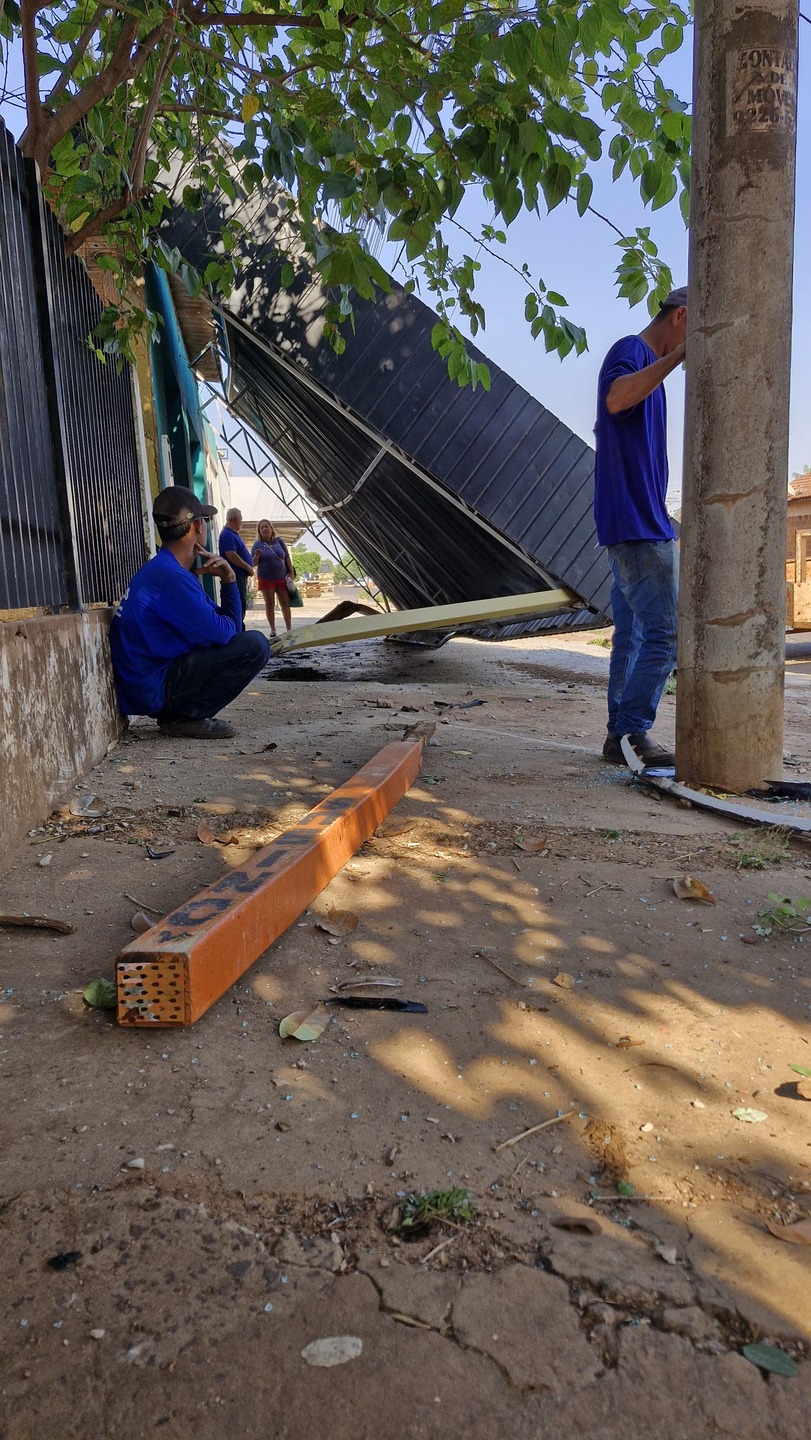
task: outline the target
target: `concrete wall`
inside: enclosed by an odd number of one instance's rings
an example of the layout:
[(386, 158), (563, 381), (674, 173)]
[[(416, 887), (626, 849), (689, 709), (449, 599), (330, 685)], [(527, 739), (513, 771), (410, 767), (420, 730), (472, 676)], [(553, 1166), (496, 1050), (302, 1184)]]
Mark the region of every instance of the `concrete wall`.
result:
[(122, 725), (115, 698), (108, 640), (111, 611), (98, 611), (0, 623), (0, 780), (4, 800), (0, 812), (0, 853), (8, 853), (9, 848), (50, 813), (56, 803), (68, 795), (76, 780), (86, 774), (121, 733)]

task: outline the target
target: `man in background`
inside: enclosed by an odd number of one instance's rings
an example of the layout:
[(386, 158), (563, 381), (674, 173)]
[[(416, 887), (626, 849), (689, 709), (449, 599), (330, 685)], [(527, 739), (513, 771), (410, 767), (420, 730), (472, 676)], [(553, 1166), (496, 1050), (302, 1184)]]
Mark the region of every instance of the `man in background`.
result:
[(247, 582), (249, 577), (253, 577), (254, 571), (249, 552), (240, 534), (243, 521), (242, 512), (237, 508), (230, 508), (226, 514), (226, 523), (220, 533), (218, 545), (219, 553), (230, 565), (234, 572), (240, 598), (242, 611), (242, 629), (245, 629), (244, 618), (247, 608)]
[(604, 360), (598, 383), (594, 513), (599, 543), (607, 548), (613, 576), (611, 599), (614, 627), (609, 671), (607, 736), (602, 755), (609, 763), (625, 764), (620, 741), (625, 736), (646, 766), (673, 767), (676, 755), (655, 741), (650, 733), (664, 687), (676, 663), (678, 596), (678, 547), (665, 506), (668, 478), (665, 394), (662, 381), (684, 360), (686, 346), (687, 288), (671, 291), (650, 324), (639, 334), (618, 340)]
[[(242, 632), (242, 610), (234, 572), (228, 561), (205, 550), (207, 521), (217, 509), (201, 503), (189, 488), (172, 486), (161, 491), (153, 504), (153, 516), (161, 541), (161, 549), (135, 575), (112, 620), (110, 638), (117, 693), (122, 713), (153, 716), (164, 734), (223, 740), (236, 734), (232, 725), (214, 717), (249, 684), (269, 658), (269, 643), (259, 631)], [(221, 603), (218, 607), (206, 594), (198, 577), (207, 574), (221, 579)]]

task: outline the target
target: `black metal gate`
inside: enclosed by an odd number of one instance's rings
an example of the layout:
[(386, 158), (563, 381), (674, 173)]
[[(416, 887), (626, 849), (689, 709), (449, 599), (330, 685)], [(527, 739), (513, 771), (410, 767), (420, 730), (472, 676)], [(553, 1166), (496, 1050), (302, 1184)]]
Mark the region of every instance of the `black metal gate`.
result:
[(101, 364), (86, 342), (102, 307), (79, 259), (66, 259), (61, 231), (42, 200), (33, 167), (25, 162), (0, 121), (0, 611), (73, 609), (117, 600), (145, 556), (141, 493), (131, 377), (127, 366), (118, 374), (114, 363)]

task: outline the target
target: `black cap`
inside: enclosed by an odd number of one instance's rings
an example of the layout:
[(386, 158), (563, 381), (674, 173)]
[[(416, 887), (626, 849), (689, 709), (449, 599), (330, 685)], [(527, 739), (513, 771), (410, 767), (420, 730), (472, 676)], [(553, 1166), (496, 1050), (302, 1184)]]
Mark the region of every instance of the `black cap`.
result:
[(159, 530), (168, 530), (199, 518), (209, 518), (217, 513), (217, 508), (211, 505), (203, 505), (190, 488), (178, 486), (170, 486), (160, 491), (153, 504), (152, 515)]
[(688, 302), (688, 286), (683, 286), (670, 291), (663, 301), (660, 308), (665, 309), (686, 307)]

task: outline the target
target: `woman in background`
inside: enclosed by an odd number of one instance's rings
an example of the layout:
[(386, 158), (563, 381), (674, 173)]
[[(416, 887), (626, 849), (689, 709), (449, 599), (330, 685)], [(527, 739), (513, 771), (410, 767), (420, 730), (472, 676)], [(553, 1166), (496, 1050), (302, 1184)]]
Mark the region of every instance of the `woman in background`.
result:
[(286, 544), (276, 533), (270, 521), (263, 518), (258, 524), (258, 537), (252, 548), (251, 557), (258, 574), (258, 588), (263, 597), (271, 636), (276, 637), (274, 596), (278, 598), (286, 631), (291, 629), (291, 610), (287, 584), (288, 578), (295, 579), (295, 573)]

